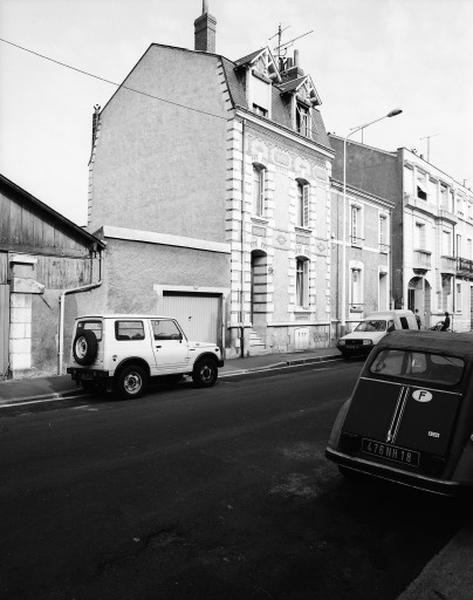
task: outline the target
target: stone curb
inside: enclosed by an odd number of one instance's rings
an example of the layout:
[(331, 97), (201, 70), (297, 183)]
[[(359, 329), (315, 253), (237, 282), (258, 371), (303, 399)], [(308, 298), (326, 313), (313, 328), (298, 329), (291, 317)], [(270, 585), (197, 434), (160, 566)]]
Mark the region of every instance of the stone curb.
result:
[[(220, 374), (218, 378), (222, 379), (242, 375), (268, 371), (293, 366), (316, 363), (337, 359), (341, 359), (341, 355), (331, 355), (283, 361), (259, 367), (254, 367), (246, 369), (238, 369), (225, 373)], [(77, 386), (76, 388), (65, 390), (62, 392), (55, 392), (45, 393), (24, 397), (0, 400), (0, 408), (3, 406), (7, 407), (17, 404), (38, 402), (49, 399), (52, 400), (71, 399), (73, 398), (87, 396), (88, 394), (80, 390)]]

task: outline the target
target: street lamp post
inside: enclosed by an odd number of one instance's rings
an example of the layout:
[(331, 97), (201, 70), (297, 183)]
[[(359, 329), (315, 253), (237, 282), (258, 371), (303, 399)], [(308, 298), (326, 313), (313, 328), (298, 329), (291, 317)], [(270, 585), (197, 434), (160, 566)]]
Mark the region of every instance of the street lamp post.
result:
[(346, 296), (347, 262), (346, 254), (347, 238), (347, 196), (346, 192), (347, 152), (347, 146), (348, 138), (359, 131), (364, 129), (386, 118), (390, 118), (399, 115), (403, 110), (398, 108), (392, 110), (387, 114), (372, 121), (350, 129), (350, 131), (343, 141), (343, 198), (342, 239), (342, 276), (341, 307), (341, 322), (340, 320), (341, 335), (346, 334), (346, 324), (347, 302)]

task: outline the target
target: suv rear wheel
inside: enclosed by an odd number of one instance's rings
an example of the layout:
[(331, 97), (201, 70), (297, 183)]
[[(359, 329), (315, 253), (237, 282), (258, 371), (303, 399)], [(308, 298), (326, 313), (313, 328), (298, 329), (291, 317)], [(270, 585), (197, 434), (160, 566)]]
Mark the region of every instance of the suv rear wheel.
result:
[(192, 377), (195, 385), (199, 387), (208, 387), (212, 386), (216, 383), (218, 375), (218, 367), (216, 361), (210, 357), (203, 357), (205, 358), (198, 359), (194, 366)]
[(115, 390), (120, 397), (130, 399), (139, 397), (143, 392), (146, 386), (148, 379), (147, 373), (145, 371), (140, 365), (130, 364), (121, 369), (115, 376)]
[(95, 334), (92, 330), (82, 329), (76, 336), (73, 343), (73, 355), (76, 362), (81, 365), (86, 366), (92, 364), (96, 358), (98, 347), (98, 342)]

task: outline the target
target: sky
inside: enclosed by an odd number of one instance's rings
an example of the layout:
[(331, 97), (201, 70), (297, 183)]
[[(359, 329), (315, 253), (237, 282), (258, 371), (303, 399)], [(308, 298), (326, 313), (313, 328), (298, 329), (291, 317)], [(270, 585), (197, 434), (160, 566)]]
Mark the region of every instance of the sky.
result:
[[(364, 130), (364, 143), (390, 151), (402, 147), (416, 150), (441, 170), (473, 189), (473, 0), (208, 0), (209, 12), (217, 18), (216, 52), (234, 61), (261, 47), (275, 45), (278, 26), (284, 27), (283, 42), (312, 31), (291, 46), (299, 50), (301, 68), (311, 76), (322, 100), (321, 111), (327, 130), (343, 137), (353, 128), (372, 121), (398, 107), (404, 111), (401, 115), (381, 121)], [(114, 86), (63, 67), (0, 41), (0, 173), (79, 225), (86, 225), (88, 180), (93, 105), (104, 106), (115, 90)], [(202, 13), (202, 0), (0, 0), (0, 38), (116, 83), (120, 84), (152, 42), (193, 49), (194, 19)]]

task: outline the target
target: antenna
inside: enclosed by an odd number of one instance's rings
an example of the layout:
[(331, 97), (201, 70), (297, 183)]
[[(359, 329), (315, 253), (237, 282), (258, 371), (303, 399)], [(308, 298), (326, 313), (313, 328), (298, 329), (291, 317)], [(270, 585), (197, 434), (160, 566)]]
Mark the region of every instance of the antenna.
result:
[(290, 46), (297, 40), (310, 34), (313, 33), (313, 29), (292, 39), (287, 42), (282, 43), (282, 33), (287, 30), (291, 26), (287, 26), (283, 28), (281, 24), (279, 24), (277, 33), (271, 36), (268, 40), (272, 40), (276, 37), (278, 38), (277, 42), (277, 46), (273, 48), (273, 52), (277, 54), (278, 60), (278, 64), (281, 65), (281, 58), (284, 51), (284, 54)]
[(421, 140), (427, 140), (427, 162), (430, 162), (430, 139), (439, 135), (441, 134), (439, 133), (435, 134), (433, 134), (418, 138)]
[(307, 32), (296, 37), (289, 41), (282, 44), (280, 40), (279, 39), (279, 44), (276, 48), (276, 50), (278, 50), (282, 48), (286, 49), (290, 46), (297, 40), (310, 34), (315, 30), (311, 30)]

